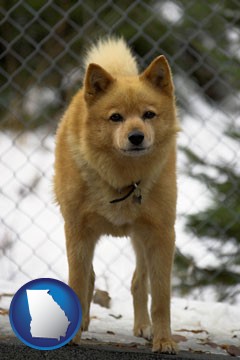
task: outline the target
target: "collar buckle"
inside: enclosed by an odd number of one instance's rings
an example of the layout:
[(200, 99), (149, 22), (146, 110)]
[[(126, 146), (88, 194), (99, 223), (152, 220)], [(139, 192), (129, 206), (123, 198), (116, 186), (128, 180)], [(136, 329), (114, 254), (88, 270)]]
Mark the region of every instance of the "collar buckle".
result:
[(139, 186), (141, 181), (137, 181), (139, 182), (134, 183), (127, 187), (128, 188), (130, 188), (130, 191), (124, 196), (120, 198), (115, 199), (109, 202), (111, 203), (111, 204), (123, 201), (129, 197), (133, 194), (133, 202), (139, 204), (141, 204), (142, 200), (141, 190)]

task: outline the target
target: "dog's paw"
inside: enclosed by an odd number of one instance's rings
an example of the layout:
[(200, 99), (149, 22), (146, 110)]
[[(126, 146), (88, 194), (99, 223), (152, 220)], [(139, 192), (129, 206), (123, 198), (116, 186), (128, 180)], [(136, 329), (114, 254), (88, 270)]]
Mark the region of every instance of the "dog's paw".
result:
[(70, 342), (71, 345), (80, 345), (81, 341), (82, 332), (87, 331), (89, 326), (89, 317), (84, 317), (84, 319), (83, 320), (80, 328), (75, 336)]
[(81, 341), (82, 330), (80, 328), (79, 331), (77, 333), (70, 342), (69, 344), (72, 345), (80, 345)]
[(175, 354), (179, 351), (178, 350), (177, 344), (172, 340), (170, 339), (166, 339), (162, 338), (164, 339), (153, 339), (153, 346), (152, 350), (153, 352), (157, 352), (171, 354)]
[(134, 327), (134, 336), (141, 337), (142, 337), (150, 341), (152, 339), (153, 335), (152, 330), (152, 326), (150, 325), (139, 325)]
[(84, 321), (81, 326), (81, 331), (83, 332), (88, 331), (89, 323), (89, 321)]

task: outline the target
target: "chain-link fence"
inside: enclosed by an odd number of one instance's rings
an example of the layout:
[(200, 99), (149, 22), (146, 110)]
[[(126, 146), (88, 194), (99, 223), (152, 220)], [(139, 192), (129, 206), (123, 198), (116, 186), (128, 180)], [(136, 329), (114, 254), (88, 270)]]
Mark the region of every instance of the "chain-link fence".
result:
[[(43, 276), (51, 276), (66, 280), (67, 270), (63, 230), (60, 214), (53, 201), (51, 180), (53, 171), (54, 133), (62, 112), (81, 83), (82, 56), (87, 45), (101, 36), (112, 34), (124, 36), (137, 56), (141, 67), (146, 66), (156, 55), (165, 54), (169, 60), (174, 74), (178, 107), (183, 130), (179, 137), (179, 152), (178, 171), (179, 195), (178, 206), (176, 268), (173, 284), (176, 292), (189, 292), (197, 297), (201, 293), (219, 299), (236, 300), (239, 294), (240, 240), (240, 199), (239, 164), (237, 159), (239, 155), (240, 121), (239, 115), (240, 67), (240, 6), (237, 0), (211, 0), (203, 2), (195, 0), (137, 0), (130, 2), (126, 0), (108, 1), (103, 0), (33, 1), (2, 1), (0, 11), (1, 17), (0, 40), (1, 58), (0, 82), (1, 129), (0, 136), (0, 216), (1, 220), (0, 237), (0, 280), (25, 282), (30, 279)], [(134, 256), (127, 239), (103, 239), (97, 249), (95, 260), (98, 287), (119, 291), (129, 287), (134, 264)]]

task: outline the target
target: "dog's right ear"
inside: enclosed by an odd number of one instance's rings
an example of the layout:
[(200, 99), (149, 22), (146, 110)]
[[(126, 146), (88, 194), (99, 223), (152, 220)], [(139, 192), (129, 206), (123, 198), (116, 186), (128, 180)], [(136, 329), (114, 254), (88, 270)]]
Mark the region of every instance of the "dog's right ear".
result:
[(87, 102), (91, 102), (106, 91), (108, 88), (115, 80), (110, 74), (99, 65), (97, 64), (92, 63), (88, 66), (85, 78), (84, 89), (84, 93), (85, 99)]
[(163, 91), (167, 94), (172, 96), (173, 94), (174, 88), (172, 79), (171, 72), (168, 62), (165, 56), (161, 55), (156, 58), (152, 62), (147, 68), (140, 76), (141, 81), (142, 80), (146, 80), (159, 90)]

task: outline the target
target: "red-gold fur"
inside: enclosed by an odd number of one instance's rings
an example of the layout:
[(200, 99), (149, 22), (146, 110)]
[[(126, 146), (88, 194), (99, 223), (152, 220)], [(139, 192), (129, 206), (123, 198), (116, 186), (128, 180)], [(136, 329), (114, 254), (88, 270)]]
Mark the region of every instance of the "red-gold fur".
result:
[[(135, 59), (122, 39), (108, 39), (91, 48), (86, 59), (86, 71), (83, 88), (76, 94), (64, 115), (57, 132), (54, 186), (57, 200), (64, 218), (69, 270), (69, 285), (75, 290), (81, 302), (83, 313), (82, 327), (74, 341), (79, 342), (82, 330), (87, 330), (89, 322), (89, 311), (94, 285), (94, 275), (92, 264), (95, 245), (102, 234), (112, 234), (118, 236), (130, 236), (136, 255), (136, 269), (134, 273), (131, 288), (134, 306), (134, 335), (149, 338), (153, 337), (153, 351), (174, 353), (177, 347), (171, 338), (170, 321), (170, 298), (171, 270), (174, 253), (175, 239), (174, 227), (176, 210), (176, 134), (179, 129), (176, 113), (174, 91), (170, 69), (164, 56), (159, 56), (139, 76)], [(142, 195), (142, 204), (134, 202), (132, 195), (120, 202), (112, 204), (110, 201), (127, 194), (130, 186), (139, 181)], [(129, 134), (137, 131), (144, 135), (144, 140), (140, 147), (132, 144), (129, 139)], [(148, 279), (150, 280), (152, 300), (151, 313), (151, 321), (147, 309), (148, 287)], [(111, 118), (112, 114), (121, 114), (121, 119)]]

